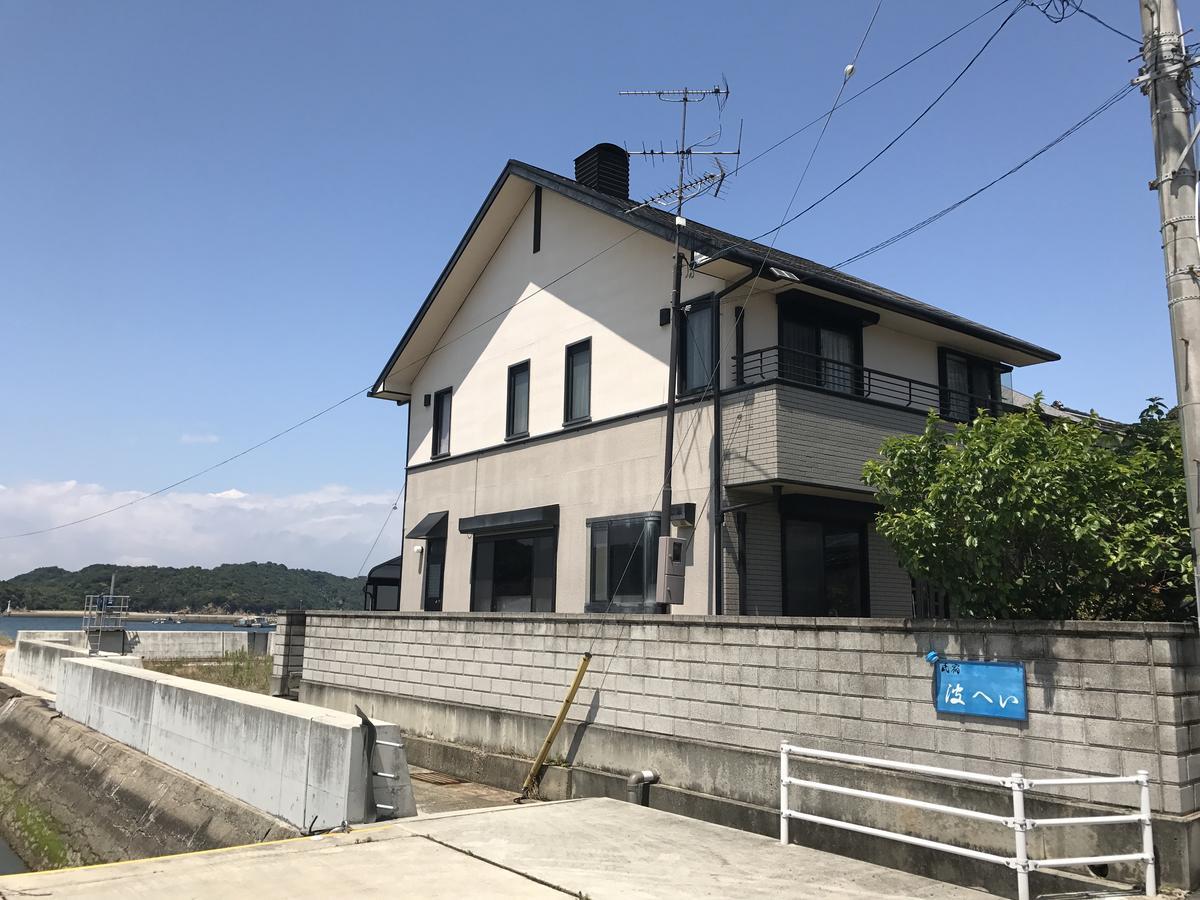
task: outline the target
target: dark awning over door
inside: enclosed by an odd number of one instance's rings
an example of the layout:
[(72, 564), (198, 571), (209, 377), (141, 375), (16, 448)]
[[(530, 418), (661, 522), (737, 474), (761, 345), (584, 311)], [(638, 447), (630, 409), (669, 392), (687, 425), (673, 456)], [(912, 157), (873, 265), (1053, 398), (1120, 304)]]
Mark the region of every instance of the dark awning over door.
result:
[(427, 514), (406, 536), (409, 539), (445, 538), (447, 534), (448, 511), (440, 511)]
[(497, 533), (501, 532), (534, 530), (557, 527), (559, 519), (559, 506), (555, 504), (546, 506), (459, 518), (459, 532), (466, 534)]

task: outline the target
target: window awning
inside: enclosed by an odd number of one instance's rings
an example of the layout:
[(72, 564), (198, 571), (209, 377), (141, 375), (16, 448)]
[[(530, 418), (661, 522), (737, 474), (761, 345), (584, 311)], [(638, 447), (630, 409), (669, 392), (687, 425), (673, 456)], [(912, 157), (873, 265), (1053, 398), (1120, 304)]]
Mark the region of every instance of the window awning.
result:
[(474, 534), (532, 530), (556, 527), (559, 520), (559, 506), (555, 504), (546, 506), (459, 518), (459, 532), (466, 534)]
[(447, 534), (448, 511), (440, 511), (427, 514), (406, 536), (407, 539), (445, 538)]
[(375, 566), (369, 570), (367, 577), (367, 585), (388, 585), (399, 586), (403, 559), (400, 555)]

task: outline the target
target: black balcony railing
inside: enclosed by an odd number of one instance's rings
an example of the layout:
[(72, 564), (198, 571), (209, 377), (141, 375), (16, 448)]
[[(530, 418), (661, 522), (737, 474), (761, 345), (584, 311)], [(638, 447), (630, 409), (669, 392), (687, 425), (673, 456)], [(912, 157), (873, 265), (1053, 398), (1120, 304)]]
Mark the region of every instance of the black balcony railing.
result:
[(864, 398), (923, 412), (936, 408), (944, 418), (966, 422), (981, 408), (998, 413), (1001, 403), (994, 397), (969, 394), (937, 385), (789, 348), (777, 346), (746, 352), (735, 363), (742, 383), (779, 380), (786, 383)]

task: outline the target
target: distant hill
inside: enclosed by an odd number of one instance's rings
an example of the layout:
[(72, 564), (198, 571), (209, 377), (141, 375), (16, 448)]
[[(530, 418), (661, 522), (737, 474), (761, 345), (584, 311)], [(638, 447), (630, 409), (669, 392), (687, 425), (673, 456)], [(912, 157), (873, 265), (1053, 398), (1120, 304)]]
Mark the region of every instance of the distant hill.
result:
[(264, 613), (287, 608), (361, 608), (365, 578), (348, 578), (316, 570), (292, 569), (282, 564), (253, 562), (221, 565), (214, 568), (92, 565), (73, 573), (58, 567), (42, 567), (0, 583), (0, 611), (11, 601), (13, 608), (38, 609), (82, 609), (85, 595), (107, 592), (111, 576), (116, 573), (117, 594), (129, 595), (131, 611), (251, 612)]

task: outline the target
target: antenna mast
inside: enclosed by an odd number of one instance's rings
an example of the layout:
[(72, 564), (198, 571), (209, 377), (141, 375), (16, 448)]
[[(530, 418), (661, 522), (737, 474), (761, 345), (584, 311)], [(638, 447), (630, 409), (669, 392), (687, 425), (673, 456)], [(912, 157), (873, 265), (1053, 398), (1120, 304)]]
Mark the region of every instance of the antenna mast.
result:
[[(718, 190), (725, 177), (718, 161), (719, 174), (710, 173), (689, 183), (685, 181), (687, 165), (693, 156), (740, 156), (740, 131), (738, 149), (734, 151), (699, 150), (687, 144), (687, 115), (689, 103), (701, 102), (710, 96), (715, 98), (719, 108), (723, 108), (730, 92), (724, 79), (721, 85), (702, 90), (689, 89), (639, 90), (619, 91), (620, 96), (642, 96), (681, 104), (681, 119), (679, 145), (675, 151), (651, 150), (633, 151), (630, 155), (651, 157), (678, 156), (678, 187), (650, 197), (642, 206), (673, 198), (675, 209), (674, 238), (674, 260), (670, 306), (670, 334), (663, 480), (660, 516), (660, 539), (671, 537), (672, 477), (677, 389), (677, 360), (679, 349), (681, 305), (680, 301), (683, 261), (681, 250), (682, 231), (688, 225), (682, 211), (685, 201), (705, 191), (715, 182)], [(658, 603), (665, 603), (665, 584), (656, 585)], [(697, 191), (689, 197), (688, 190)]]

